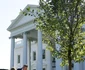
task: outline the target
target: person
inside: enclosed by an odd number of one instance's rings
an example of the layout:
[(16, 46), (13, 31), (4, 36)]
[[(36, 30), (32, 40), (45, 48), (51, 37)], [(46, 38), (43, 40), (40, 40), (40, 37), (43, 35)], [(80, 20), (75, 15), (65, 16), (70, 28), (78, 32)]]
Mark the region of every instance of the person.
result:
[(15, 70), (14, 66), (13, 68), (12, 66), (11, 70)]
[(22, 70), (22, 68), (18, 68), (17, 70)]
[(23, 65), (23, 66), (22, 70), (27, 70), (28, 66), (27, 65)]

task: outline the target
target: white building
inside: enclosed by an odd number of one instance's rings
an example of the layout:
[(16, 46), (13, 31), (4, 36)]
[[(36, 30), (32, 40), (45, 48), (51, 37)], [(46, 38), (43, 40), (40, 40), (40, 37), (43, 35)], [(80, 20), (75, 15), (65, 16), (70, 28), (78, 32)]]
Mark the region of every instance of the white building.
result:
[[(10, 38), (11, 40), (11, 60), (10, 67), (20, 68), (25, 64), (29, 65), (28, 66), (28, 70), (68, 70), (67, 67), (62, 67), (64, 68), (60, 67), (60, 65), (61, 59), (57, 59), (53, 58), (50, 52), (51, 51), (44, 49), (46, 48), (46, 44), (42, 44), (42, 34), (40, 30), (37, 31), (36, 28), (36, 26), (33, 21), (34, 19), (34, 17), (32, 16), (25, 16), (21, 13), (20, 13), (15, 20), (13, 20), (11, 24), (8, 28), (7, 30), (11, 32)], [(74, 65), (73, 70), (85, 70), (85, 62), (81, 62), (80, 64), (78, 63), (74, 63)], [(35, 9), (35, 11), (37, 6), (35, 5), (27, 5), (24, 10), (25, 11), (27, 10), (25, 9), (29, 6), (32, 8), (30, 9)], [(20, 38), (21, 40), (22, 41), (15, 42), (15, 39), (17, 39)]]

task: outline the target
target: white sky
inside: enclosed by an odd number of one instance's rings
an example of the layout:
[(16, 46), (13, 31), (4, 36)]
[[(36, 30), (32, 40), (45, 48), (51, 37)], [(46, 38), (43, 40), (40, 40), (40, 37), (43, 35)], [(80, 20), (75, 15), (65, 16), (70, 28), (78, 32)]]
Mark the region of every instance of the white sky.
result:
[(22, 9), (28, 4), (38, 4), (38, 0), (0, 0), (0, 70), (1, 68), (5, 68), (9, 69), (10, 65), (10, 39), (9, 38), (10, 34), (7, 30), (8, 26), (11, 24), (11, 20), (14, 19), (15, 19), (15, 17), (19, 14), (20, 10), (21, 9)]

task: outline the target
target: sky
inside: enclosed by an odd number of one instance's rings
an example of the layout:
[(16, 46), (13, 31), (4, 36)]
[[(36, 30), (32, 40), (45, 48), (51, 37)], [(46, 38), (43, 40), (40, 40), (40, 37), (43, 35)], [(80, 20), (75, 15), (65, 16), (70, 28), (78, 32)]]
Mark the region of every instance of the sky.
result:
[(11, 24), (11, 20), (15, 19), (18, 15), (20, 11), (20, 9), (24, 9), (27, 4), (38, 4), (38, 0), (0, 0), (0, 70), (2, 68), (6, 69), (4, 68), (9, 69), (10, 67), (10, 52), (11, 46), (10, 48), (11, 44), (11, 40), (9, 39), (10, 35), (10, 32), (7, 31), (8, 26)]

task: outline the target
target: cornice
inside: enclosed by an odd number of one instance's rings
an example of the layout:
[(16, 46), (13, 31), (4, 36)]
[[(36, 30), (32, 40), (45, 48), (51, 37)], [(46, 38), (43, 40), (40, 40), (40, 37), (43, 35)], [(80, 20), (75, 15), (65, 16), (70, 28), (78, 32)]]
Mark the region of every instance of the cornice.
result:
[[(19, 20), (23, 17), (25, 16), (21, 13), (15, 18), (17, 19), (14, 19), (10, 26), (6, 29), (9, 31), (10, 31), (10, 28)], [(22, 10), (25, 11), (27, 10), (25, 9), (29, 7), (32, 8), (36, 8), (40, 6), (38, 5), (33, 5), (29, 4)]]

